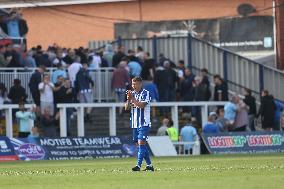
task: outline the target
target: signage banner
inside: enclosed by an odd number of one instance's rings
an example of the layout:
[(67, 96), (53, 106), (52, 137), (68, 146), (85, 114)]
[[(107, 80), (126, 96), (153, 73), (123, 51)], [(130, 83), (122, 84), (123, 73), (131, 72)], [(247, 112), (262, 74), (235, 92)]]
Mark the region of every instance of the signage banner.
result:
[(15, 153), (14, 148), (10, 141), (8, 137), (0, 137), (0, 162), (3, 161), (14, 161), (18, 160), (18, 156)]
[(135, 145), (129, 137), (80, 137), (76, 138), (25, 138), (21, 139), (11, 138), (11, 142), (14, 146), (15, 152), (18, 156), (20, 160), (60, 160), (83, 159), (113, 158), (122, 158), (136, 156), (137, 152), (137, 149)]
[(284, 132), (278, 132), (233, 132), (229, 133), (209, 134), (202, 134), (202, 138), (209, 152), (213, 154), (240, 154), (269, 153), (284, 153)]

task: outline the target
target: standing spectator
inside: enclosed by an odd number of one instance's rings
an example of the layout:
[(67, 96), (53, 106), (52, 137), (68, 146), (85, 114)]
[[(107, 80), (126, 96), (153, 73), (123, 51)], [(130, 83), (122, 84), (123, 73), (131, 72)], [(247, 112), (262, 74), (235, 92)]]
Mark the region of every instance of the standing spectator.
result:
[(219, 114), (217, 120), (214, 122), (218, 125), (220, 132), (228, 132), (229, 130), (229, 120), (224, 117), (225, 113), (224, 109), (222, 108), (223, 109), (219, 109), (218, 114)]
[(12, 56), (9, 56), (5, 57), (6, 49), (6, 47), (2, 45), (0, 45), (0, 67), (7, 67), (10, 62), (12, 58)]
[[(186, 125), (181, 129), (180, 136), (180, 141), (183, 142), (195, 142), (197, 139), (197, 133), (196, 129), (192, 126), (189, 119), (186, 120)], [(193, 149), (191, 148), (193, 148), (193, 144), (187, 144), (183, 146), (185, 147), (184, 148), (185, 154), (192, 154)]]
[(160, 101), (165, 102), (173, 101), (175, 100), (176, 84), (177, 80), (178, 82), (178, 77), (176, 72), (170, 67), (170, 63), (169, 61), (165, 61), (164, 64), (164, 69), (162, 72), (161, 81), (157, 81), (161, 78), (156, 78), (156, 82), (159, 90), (160, 97)]
[(51, 81), (50, 83), (50, 76), (47, 74), (46, 74), (43, 79), (43, 82), (40, 83), (38, 87), (38, 88), (40, 92), (40, 103), (41, 113), (43, 114), (45, 109), (47, 108), (49, 109), (49, 113), (51, 113), (51, 115), (54, 115), (54, 94), (53, 96), (54, 85)]
[[(62, 88), (60, 91), (62, 95), (62, 103), (72, 103), (74, 102), (73, 98), (75, 94), (75, 92), (74, 88), (71, 87), (71, 81), (68, 79), (66, 79)], [(67, 125), (67, 136), (70, 136), (70, 129), (71, 121), (71, 116), (74, 110), (72, 109), (74, 108), (68, 108), (66, 109)]]
[(74, 83), (76, 79), (76, 76), (80, 69), (82, 68), (81, 59), (79, 56), (75, 56), (75, 60), (68, 68), (68, 75), (72, 85), (72, 87), (74, 87)]
[[(88, 64), (87, 63), (83, 63), (83, 68), (80, 69), (76, 76), (75, 87), (76, 91), (79, 92), (79, 99), (80, 103), (93, 103), (93, 91), (94, 83), (89, 74), (88, 68)], [(88, 121), (90, 120), (90, 115), (92, 108), (87, 108), (85, 119)]]
[(222, 79), (221, 79), (220, 75), (214, 75), (214, 81), (215, 85), (214, 94), (214, 101), (228, 101), (228, 87), (226, 82)]
[(58, 69), (54, 70), (51, 76), (51, 80), (54, 85), (57, 81), (58, 76), (62, 76), (65, 80), (67, 78), (67, 74), (65, 69), (64, 69), (62, 64), (60, 63), (59, 62), (56, 66), (57, 68)]
[(119, 47), (118, 45), (117, 51), (114, 55), (112, 61), (112, 67), (115, 67), (116, 68), (120, 62), (121, 62), (122, 58), (126, 56), (124, 52), (125, 48), (124, 50), (124, 46), (120, 45)]
[(56, 137), (57, 135), (56, 121), (57, 121), (59, 117), (58, 116), (54, 117), (54, 116), (50, 111), (49, 107), (45, 107), (40, 120), (41, 126), (43, 130), (45, 138), (46, 137)]
[(129, 60), (128, 64), (129, 70), (129, 74), (131, 78), (137, 77), (141, 75), (142, 68), (137, 57), (135, 57), (135, 52), (133, 50), (129, 50), (128, 52)]
[(155, 60), (152, 58), (150, 58), (150, 53), (148, 52), (146, 53), (145, 54), (144, 63), (142, 68), (141, 75), (141, 76), (143, 80), (147, 80), (150, 76), (153, 78), (154, 78), (155, 68)]
[[(193, 85), (193, 89), (194, 101), (206, 101), (207, 97), (207, 88), (206, 84), (202, 83), (202, 78), (200, 76), (196, 76)], [(197, 118), (197, 120), (200, 124), (201, 120), (201, 113), (200, 108), (199, 106), (196, 106), (192, 107), (192, 115)]]
[(137, 47), (136, 56), (139, 60), (139, 62), (143, 62), (144, 64), (145, 53), (142, 47), (140, 46)]
[(169, 127), (169, 122), (170, 120), (169, 119), (165, 117), (162, 122), (162, 126), (159, 127), (157, 131), (157, 134), (155, 135), (160, 136), (166, 136), (168, 127)]
[(224, 109), (225, 112), (224, 117), (225, 118), (228, 120), (229, 120), (229, 128), (230, 126), (229, 130), (234, 125), (236, 117), (237, 111), (237, 106), (239, 98), (235, 95), (233, 97), (232, 95), (231, 101), (225, 104)]
[(218, 125), (215, 123), (216, 113), (211, 112), (209, 115), (208, 120), (208, 121), (203, 127), (203, 133), (206, 134), (212, 134), (219, 133), (220, 131)]
[(34, 111), (35, 113), (35, 109), (34, 107), (31, 111), (27, 111), (23, 103), (20, 103), (19, 106), (19, 111), (16, 112), (16, 118), (18, 119), (19, 125), (19, 132), (18, 137), (21, 138), (26, 138), (30, 134), (31, 128), (30, 124), (30, 120), (35, 120), (36, 117)]
[(103, 54), (103, 58), (107, 61), (108, 65), (108, 67), (112, 67), (112, 62), (114, 54), (113, 46), (111, 44), (107, 44), (105, 47), (105, 50)]
[(245, 89), (244, 95), (244, 97), (245, 95), (244, 102), (249, 108), (248, 116), (249, 122), (249, 127), (251, 131), (255, 131), (254, 118), (255, 120), (256, 112), (256, 104), (255, 99), (251, 94), (251, 90), (249, 89)]
[(63, 93), (64, 91), (63, 92), (64, 78), (62, 76), (58, 76), (57, 78), (57, 82), (54, 85), (53, 93), (54, 99), (54, 106), (56, 110), (55, 112), (57, 112), (58, 111), (57, 106), (57, 104), (62, 103), (63, 103), (64, 99)]
[(273, 130), (279, 131), (281, 127), (280, 124), (281, 126), (281, 113), (284, 109), (284, 104), (278, 100), (275, 99), (274, 102), (276, 107), (275, 111), (274, 120), (274, 125)]
[[(64, 56), (62, 60), (63, 60), (64, 64), (70, 65), (75, 62), (76, 62), (76, 55), (74, 50), (70, 49), (67, 50), (67, 55)], [(81, 59), (81, 57), (79, 62), (80, 64)], [(78, 57), (77, 60), (78, 62)]]
[(7, 91), (4, 83), (0, 83), (0, 105), (4, 104), (5, 101), (7, 97)]
[[(112, 90), (116, 93), (117, 99), (116, 101), (119, 102), (124, 102), (125, 100), (126, 89), (127, 87), (130, 83), (130, 79), (127, 70), (124, 68), (127, 66), (127, 62), (123, 61), (121, 61), (118, 66), (113, 73), (113, 74), (111, 82), (111, 86)], [(120, 115), (122, 112), (123, 108), (120, 108), (119, 111)]]
[(180, 77), (180, 88), (181, 100), (184, 101), (193, 101), (194, 97), (194, 92), (193, 85), (192, 85), (195, 79), (195, 75), (193, 74), (189, 68), (186, 68), (182, 77)]
[(42, 80), (42, 76), (45, 70), (45, 67), (43, 66), (39, 66), (32, 75), (29, 81), (29, 86), (32, 96), (34, 102), (39, 108), (40, 104), (40, 92), (38, 88), (39, 85)]
[(179, 136), (177, 128), (174, 127), (173, 122), (171, 119), (169, 122), (169, 128), (168, 126), (167, 131), (166, 133), (169, 137), (172, 142), (178, 142)]
[(25, 67), (32, 68), (38, 67), (37, 66), (36, 61), (35, 60), (33, 56), (34, 56), (34, 52), (35, 51), (32, 50), (28, 51), (27, 56), (25, 58)]
[(202, 68), (200, 73), (201, 73), (202, 80), (201, 83), (205, 85), (206, 85), (206, 101), (209, 101), (211, 97), (211, 93), (210, 84), (208, 76), (208, 70), (206, 68)]
[(178, 76), (181, 81), (183, 77), (184, 79), (185, 69), (186, 69), (185, 66), (184, 60), (179, 60), (178, 63), (178, 67), (177, 65), (178, 71)]
[(12, 104), (20, 104), (18, 103), (22, 102), (26, 103), (27, 93), (26, 95), (25, 87), (24, 89), (21, 85), (21, 81), (18, 79), (14, 79), (14, 85), (10, 88), (8, 96), (9, 99), (11, 100)]
[[(153, 81), (153, 77), (152, 79), (150, 75), (148, 79), (143, 81), (143, 88), (147, 90), (148, 91), (149, 91), (151, 99), (151, 102), (158, 102), (159, 100), (159, 95), (157, 87), (155, 83)], [(154, 107), (152, 108), (153, 122), (157, 122), (158, 121), (156, 117), (156, 107)]]
[(247, 128), (249, 121), (248, 117), (248, 113), (249, 107), (238, 97), (240, 96), (237, 96), (238, 100), (237, 98), (238, 103), (237, 104), (237, 112), (235, 120), (234, 129), (233, 131), (240, 132), (248, 130)]
[(267, 90), (263, 90), (261, 95), (262, 95), (261, 99), (261, 103), (258, 115), (261, 115), (262, 124), (262, 128), (267, 131), (272, 131), (272, 129), (274, 126), (274, 118), (276, 107), (273, 97), (271, 96)]
[[(98, 52), (93, 52), (89, 57), (89, 68), (92, 69), (97, 69), (101, 67), (102, 61), (102, 60)], [(82, 63), (84, 63), (83, 61)]]

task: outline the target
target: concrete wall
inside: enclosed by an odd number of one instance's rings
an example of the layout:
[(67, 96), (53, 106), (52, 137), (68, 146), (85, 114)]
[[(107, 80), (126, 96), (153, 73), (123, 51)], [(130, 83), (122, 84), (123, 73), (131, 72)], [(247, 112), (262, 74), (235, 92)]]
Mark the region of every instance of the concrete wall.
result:
[[(23, 15), (29, 24), (28, 43), (29, 47), (40, 44), (46, 47), (54, 42), (62, 46), (70, 47), (87, 46), (88, 41), (93, 40), (112, 40), (114, 37), (114, 27), (113, 23), (123, 21), (123, 19), (149, 21), (172, 20), (195, 19), (217, 18), (227, 16), (237, 16), (237, 11), (236, 10), (239, 4), (246, 3), (250, 3), (257, 9), (267, 8), (272, 6), (272, 0), (140, 0), (142, 1), (113, 3), (92, 4), (65, 6), (28, 8), (23, 10)], [(57, 9), (92, 15), (94, 17), (85, 17), (62, 12)], [(260, 12), (255, 15), (272, 15), (272, 9)], [(111, 19), (102, 19), (95, 16), (113, 18)]]

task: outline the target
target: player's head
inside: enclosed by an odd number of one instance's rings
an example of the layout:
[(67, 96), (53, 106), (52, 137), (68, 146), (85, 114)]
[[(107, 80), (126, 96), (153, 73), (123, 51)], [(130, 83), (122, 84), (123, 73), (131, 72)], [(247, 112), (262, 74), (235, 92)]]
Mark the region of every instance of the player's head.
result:
[(140, 77), (134, 77), (132, 80), (132, 88), (136, 91), (138, 92), (141, 91), (142, 87), (142, 78)]

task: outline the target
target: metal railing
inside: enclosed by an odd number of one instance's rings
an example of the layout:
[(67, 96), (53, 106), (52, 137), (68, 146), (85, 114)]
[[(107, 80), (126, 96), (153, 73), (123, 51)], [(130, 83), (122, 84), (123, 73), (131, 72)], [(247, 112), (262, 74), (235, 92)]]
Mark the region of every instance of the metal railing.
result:
[[(211, 74), (220, 74), (228, 83), (230, 90), (236, 93), (241, 94), (244, 88), (248, 88), (252, 90), (254, 94), (258, 96), (261, 90), (266, 89), (278, 99), (284, 102), (284, 72), (261, 64), (225, 49), (215, 46), (211, 43), (203, 41), (190, 35), (186, 37), (170, 37), (166, 38), (162, 37), (144, 38), (138, 39), (119, 39), (113, 42), (124, 45), (126, 49), (135, 49), (139, 46), (143, 47), (145, 52), (150, 52), (153, 58), (158, 61), (158, 54), (163, 53), (168, 58), (175, 62), (182, 59), (186, 61), (189, 67), (199, 70), (203, 68), (207, 68)], [(97, 46), (98, 41), (89, 42), (93, 46)]]
[[(97, 69), (90, 69), (90, 75), (93, 80), (95, 84), (94, 89), (93, 87), (94, 100), (97, 102), (107, 101), (111, 101), (115, 99), (114, 94), (111, 90), (111, 82), (112, 74), (114, 70), (114, 68), (101, 68)], [(8, 90), (13, 86), (13, 80), (15, 79), (19, 79), (21, 80), (21, 84), (26, 90), (26, 92), (28, 96), (28, 101), (31, 102), (32, 100), (31, 92), (30, 92), (28, 84), (31, 76), (35, 70), (37, 68), (0, 68), (0, 82), (3, 82)], [(57, 68), (47, 68), (47, 72), (51, 74)]]

